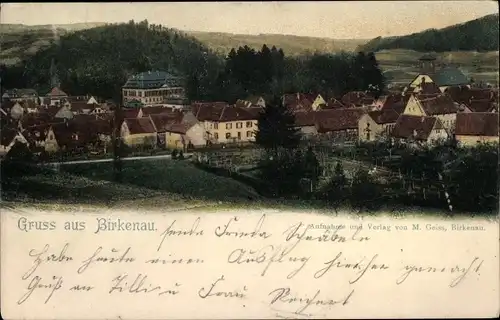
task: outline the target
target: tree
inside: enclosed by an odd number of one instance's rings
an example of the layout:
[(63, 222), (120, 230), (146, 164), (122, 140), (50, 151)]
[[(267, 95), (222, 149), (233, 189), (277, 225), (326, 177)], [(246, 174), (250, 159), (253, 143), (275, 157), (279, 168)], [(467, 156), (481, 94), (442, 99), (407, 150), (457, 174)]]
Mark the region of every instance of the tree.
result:
[(295, 126), (295, 116), (282, 103), (278, 97), (274, 97), (270, 102), (266, 103), (264, 110), (259, 116), (258, 123), (258, 130), (256, 133), (256, 143), (267, 151), (271, 152), (275, 155), (278, 154), (278, 151), (284, 149), (293, 149), (298, 147), (301, 137), (301, 133)]
[(378, 186), (375, 182), (372, 177), (366, 169), (361, 168), (357, 170), (354, 176), (351, 188), (351, 202), (354, 208), (361, 209), (376, 209), (380, 207), (381, 203), (381, 194)]
[(302, 166), (302, 170), (304, 178), (309, 179), (311, 183), (313, 190), (316, 189), (319, 179), (322, 173), (322, 169), (316, 155), (310, 146), (305, 153)]
[(346, 195), (345, 192), (346, 182), (347, 182), (342, 164), (339, 160), (335, 167), (333, 176), (326, 186), (323, 192), (324, 196), (328, 202), (336, 201), (340, 201), (344, 200)]

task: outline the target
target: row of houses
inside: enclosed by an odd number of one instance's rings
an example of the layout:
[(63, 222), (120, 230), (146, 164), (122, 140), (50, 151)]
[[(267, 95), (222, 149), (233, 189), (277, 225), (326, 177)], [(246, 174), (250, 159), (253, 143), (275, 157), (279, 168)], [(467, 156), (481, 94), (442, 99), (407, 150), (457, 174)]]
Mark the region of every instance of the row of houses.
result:
[[(454, 137), (463, 145), (473, 145), (479, 142), (498, 142), (498, 113), (493, 98), (482, 104), (471, 104), (455, 102), (449, 93), (428, 94), (419, 92), (406, 94), (392, 94), (373, 99), (366, 93), (349, 93), (349, 108), (344, 105), (347, 98), (325, 100), (319, 95), (294, 94), (282, 97), (285, 104), (295, 115), (295, 124), (302, 132), (306, 139), (320, 139), (333, 142), (362, 141), (373, 141), (383, 137), (424, 142), (429, 142)], [(119, 123), (119, 134), (125, 143), (132, 147), (161, 147), (181, 149), (201, 147), (210, 144), (248, 143), (254, 141), (258, 126), (259, 113), (263, 110), (263, 106), (249, 103), (242, 104), (243, 100), (233, 106), (223, 102), (194, 102), (189, 110), (178, 110), (162, 106), (125, 109)], [(35, 108), (33, 112), (24, 110), (20, 118), (12, 117), (16, 112), (0, 109), (2, 116), (2, 150), (5, 154), (16, 140), (26, 143), (38, 150), (49, 152), (72, 149), (105, 150), (109, 149), (116, 120), (113, 113), (104, 107), (98, 113), (95, 109), (75, 108), (64, 104), (58, 107), (52, 106)], [(475, 89), (462, 90), (470, 95)], [(486, 96), (487, 92), (476, 93)], [(22, 105), (22, 101), (13, 105)]]

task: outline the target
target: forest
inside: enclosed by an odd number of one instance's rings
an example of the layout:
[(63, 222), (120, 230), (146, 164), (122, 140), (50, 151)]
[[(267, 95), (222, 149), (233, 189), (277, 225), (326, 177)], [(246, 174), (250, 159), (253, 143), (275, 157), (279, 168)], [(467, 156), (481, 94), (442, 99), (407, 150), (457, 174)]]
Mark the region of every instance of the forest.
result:
[(352, 90), (372, 90), (378, 92), (384, 88), (384, 80), (373, 53), (310, 54), (306, 56), (287, 56), (283, 50), (272, 45), (263, 44), (262, 49), (257, 51), (246, 46), (235, 48), (224, 58), (217, 55), (194, 38), (180, 31), (149, 23), (145, 21), (109, 25), (68, 33), (52, 40), (52, 44), (14, 66), (2, 65), (0, 70), (4, 89), (31, 87), (44, 94), (55, 84), (59, 84), (63, 90), (73, 95), (90, 94), (120, 102), (121, 87), (132, 74), (152, 70), (161, 70), (177, 73), (187, 79), (186, 86), (190, 100), (221, 101), (234, 102), (249, 95), (278, 95), (288, 92), (317, 92), (328, 96), (337, 96)]
[(430, 29), (425, 31), (404, 36), (383, 38), (378, 37), (359, 47), (358, 50), (375, 52), (386, 49), (406, 49), (422, 52), (471, 51), (476, 51), (480, 52), (489, 51), (498, 51), (499, 44), (498, 40), (499, 34), (498, 14), (492, 14), (475, 20), (441, 29)]

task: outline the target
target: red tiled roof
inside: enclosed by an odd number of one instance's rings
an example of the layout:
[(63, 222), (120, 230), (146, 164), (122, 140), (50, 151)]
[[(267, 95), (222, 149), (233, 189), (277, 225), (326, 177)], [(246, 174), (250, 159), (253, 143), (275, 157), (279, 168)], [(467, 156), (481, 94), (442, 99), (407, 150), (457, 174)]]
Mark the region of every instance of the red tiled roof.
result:
[(356, 129), (358, 125), (359, 118), (367, 111), (361, 108), (345, 108), (343, 109), (331, 109), (316, 111), (316, 118), (315, 122), (317, 131), (320, 133), (335, 131), (340, 131), (350, 129)]
[(421, 91), (419, 91), (419, 93), (424, 94), (441, 94), (441, 91), (437, 85), (433, 82), (423, 82), (419, 87)]
[(485, 99), (481, 100), (471, 100), (468, 104), (468, 108), (473, 112), (491, 112), (496, 109), (495, 108), (495, 103), (491, 101), (488, 99)]
[(232, 106), (227, 106), (226, 108), (225, 106), (219, 120), (220, 122), (241, 121), (255, 120), (258, 118), (251, 112), (249, 112), (247, 108), (243, 108)]
[(429, 136), (434, 128), (439, 129), (443, 128), (438, 124), (440, 123), (436, 117), (416, 116), (402, 114), (398, 119), (392, 131), (392, 136), (396, 138), (402, 138), (407, 139), (412, 138), (418, 140), (427, 140)]
[(145, 116), (159, 114), (165, 113), (169, 113), (174, 112), (174, 109), (170, 107), (158, 106), (153, 106), (149, 107), (146, 107), (142, 108), (143, 114)]
[(458, 112), (458, 107), (450, 97), (446, 95), (433, 96), (429, 97), (425, 95), (417, 95), (416, 97), (418, 101), (423, 108), (426, 114), (429, 116), (444, 114), (450, 114)]
[(96, 108), (101, 106), (97, 105), (99, 104), (87, 104), (87, 102), (85, 101), (80, 101), (76, 102), (72, 102), (70, 107), (71, 111), (76, 112), (83, 112), (83, 110), (87, 110), (91, 111)]
[(347, 107), (343, 105), (340, 101), (335, 98), (330, 98), (327, 103), (327, 105), (322, 109), (335, 109), (344, 108)]
[(141, 109), (142, 108), (123, 108), (122, 111), (123, 117), (126, 118), (130, 119), (133, 118), (137, 118)]
[(55, 124), (52, 124), (51, 127), (54, 133), (56, 140), (60, 148), (64, 146), (69, 149), (76, 147), (80, 147), (97, 141), (98, 139), (97, 133), (93, 127), (81, 122), (75, 121), (67, 121), (67, 122)]
[(125, 124), (126, 123), (129, 130), (130, 134), (136, 134), (155, 133), (156, 129), (150, 117), (144, 117), (142, 118), (134, 118), (124, 119)]
[(310, 94), (297, 93), (293, 94), (283, 94), (283, 105), (288, 109), (293, 112), (308, 111), (312, 111), (312, 105), (314, 101), (318, 95), (316, 94)]
[(493, 137), (499, 135), (499, 121), (498, 114), (489, 112), (474, 112), (470, 113), (461, 113), (457, 114), (456, 120), (455, 131), (455, 135), (463, 135), (484, 136), (488, 136)]
[(378, 124), (382, 124), (395, 123), (397, 120), (400, 114), (393, 109), (386, 108), (386, 109), (374, 111), (369, 112), (368, 115)]
[(295, 118), (295, 125), (298, 127), (310, 126), (314, 126), (316, 122), (315, 121), (317, 112), (297, 112), (294, 114)]
[(183, 118), (183, 114), (179, 112), (175, 112), (175, 113), (164, 114), (150, 115), (151, 120), (152, 120), (157, 132), (163, 132), (168, 131), (171, 125), (177, 123), (181, 123)]
[(48, 96), (56, 97), (60, 97), (62, 96), (67, 97), (68, 95), (58, 87), (54, 87), (47, 95)]
[(359, 91), (354, 91), (346, 93), (341, 99), (341, 102), (346, 106), (352, 105), (357, 106), (368, 105), (373, 103), (375, 99), (369, 94), (365, 92)]

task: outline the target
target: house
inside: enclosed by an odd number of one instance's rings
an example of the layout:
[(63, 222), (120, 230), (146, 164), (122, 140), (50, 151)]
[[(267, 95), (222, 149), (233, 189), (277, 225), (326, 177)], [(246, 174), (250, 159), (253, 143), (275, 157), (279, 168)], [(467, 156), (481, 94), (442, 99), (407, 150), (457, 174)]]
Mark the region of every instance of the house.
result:
[(161, 105), (159, 106), (154, 106), (144, 107), (142, 110), (142, 114), (143, 116), (158, 115), (156, 114), (170, 113), (174, 112), (176, 109)]
[(6, 90), (4, 94), (2, 95), (2, 99), (13, 101), (21, 102), (22, 101), (30, 101), (36, 104), (38, 104), (38, 93), (33, 89), (12, 89), (10, 90)]
[(314, 112), (299, 112), (295, 113), (295, 124), (296, 128), (299, 128), (301, 133), (305, 139), (315, 136), (317, 134), (316, 125), (316, 116), (317, 112), (312, 111)]
[(54, 106), (55, 105), (61, 105), (65, 102), (64, 101), (68, 96), (67, 94), (58, 87), (54, 87), (45, 97), (47, 99), (41, 99), (43, 100), (41, 104)]
[(4, 157), (10, 150), (14, 145), (16, 142), (25, 144), (29, 144), (27, 140), (21, 132), (14, 128), (4, 127), (2, 127), (0, 133), (1, 134), (0, 141), (0, 157)]
[(438, 117), (421, 116), (402, 114), (396, 122), (392, 131), (391, 136), (396, 139), (407, 142), (420, 144), (423, 143), (433, 143), (448, 138), (449, 136), (447, 131), (442, 124)]
[(71, 102), (64, 106), (69, 106), (69, 108), (73, 114), (93, 114), (104, 113), (103, 109), (99, 104), (95, 103), (90, 104), (86, 101), (83, 101), (79, 102)]
[(143, 109), (141, 108), (122, 108), (121, 112), (123, 116), (123, 118), (139, 118), (143, 117)]
[(257, 123), (259, 114), (262, 110), (261, 108), (247, 108), (231, 106), (226, 103), (214, 102), (216, 103), (199, 103), (193, 104), (192, 109), (193, 113), (197, 120), (202, 123), (205, 131), (205, 138), (208, 143), (216, 144), (219, 143), (250, 142), (255, 141), (255, 132), (258, 127)]
[(155, 126), (150, 117), (144, 117), (140, 118), (130, 118), (124, 119), (120, 129), (120, 135), (126, 145), (133, 147), (137, 147), (141, 146), (155, 148), (157, 144), (157, 135)]
[(165, 98), (174, 98), (181, 99), (185, 98), (185, 91), (183, 85), (184, 79), (172, 73), (161, 71), (148, 71), (132, 76), (122, 88), (122, 93), (123, 101), (126, 105), (130, 101), (136, 100), (146, 105), (162, 103)]
[(488, 99), (483, 99), (481, 100), (470, 100), (465, 106), (469, 112), (487, 112), (494, 113), (498, 112), (498, 104)]
[(54, 118), (60, 119), (64, 119), (68, 120), (73, 118), (75, 114), (79, 114), (77, 112), (73, 112), (69, 106), (67, 105), (62, 105), (54, 116)]
[(447, 88), (455, 86), (466, 86), (470, 87), (470, 80), (457, 68), (453, 66), (447, 66), (436, 71), (435, 65), (436, 57), (427, 53), (419, 59), (421, 67), (420, 72), (409, 84), (408, 89), (413, 92), (416, 87), (420, 86), (424, 83), (434, 83), (439, 88), (441, 92), (444, 92)]
[(474, 146), (480, 143), (499, 143), (499, 121), (498, 114), (487, 112), (472, 112), (470, 113), (462, 113), (458, 114), (456, 119), (455, 138), (460, 145), (465, 146)]
[(390, 136), (390, 134), (400, 114), (393, 109), (389, 108), (384, 109), (371, 111), (362, 115), (358, 122), (358, 136), (360, 141), (374, 141), (378, 138), (382, 136)]
[(59, 150), (59, 146), (55, 137), (55, 135), (51, 124), (46, 123), (37, 125), (24, 128), (22, 132), (29, 144), (30, 150), (35, 153), (43, 151), (50, 153), (56, 152)]
[(345, 108), (343, 109), (331, 109), (316, 111), (315, 118), (315, 123), (316, 129), (321, 139), (327, 139), (336, 142), (345, 142), (358, 140), (358, 122), (361, 117), (366, 111), (362, 108)]
[(282, 98), (282, 104), (289, 110), (294, 113), (298, 112), (307, 111), (305, 112), (313, 111), (313, 99), (315, 99), (300, 93), (296, 93), (294, 94), (284, 94)]
[(84, 132), (85, 137), (91, 137), (90, 144), (97, 148), (99, 148), (105, 152), (106, 152), (111, 145), (111, 139), (112, 141), (114, 119), (111, 117), (99, 117), (99, 115), (85, 114), (81, 114), (79, 115), (75, 115), (71, 123), (77, 124), (73, 127), (80, 128), (90, 128), (91, 133)]
[(265, 108), (266, 104), (265, 99), (261, 96), (251, 96), (244, 100), (248, 105), (246, 106), (258, 106), (262, 108)]
[(353, 91), (345, 94), (341, 99), (341, 103), (345, 106), (349, 108), (350, 107), (361, 107), (373, 105), (376, 99), (369, 93), (368, 92), (358, 91)]
[(82, 96), (69, 96), (63, 99), (63, 103), (71, 103), (69, 104), (76, 103), (97, 104), (99, 104), (98, 100), (93, 96), (89, 95), (86, 95)]
[(59, 149), (63, 151), (69, 151), (74, 152), (89, 149), (93, 150), (98, 142), (99, 141), (97, 133), (92, 126), (88, 125), (88, 123), (79, 121), (67, 121), (67, 122), (52, 124), (51, 128), (57, 142)]
[(340, 101), (335, 98), (331, 97), (326, 104), (326, 105), (319, 106), (321, 110), (328, 109), (336, 109), (343, 108), (347, 107), (343, 105)]
[(444, 126), (448, 131), (452, 132), (455, 124), (456, 115), (459, 111), (459, 105), (452, 100), (449, 96), (441, 94), (442, 95), (419, 95), (413, 94), (408, 101), (404, 110), (403, 114), (407, 115), (424, 116), (434, 116), (439, 118)]
[(14, 119), (18, 120), (22, 118), (25, 113), (25, 109), (23, 107), (20, 102), (16, 102), (11, 108), (10, 106), (10, 116)]

